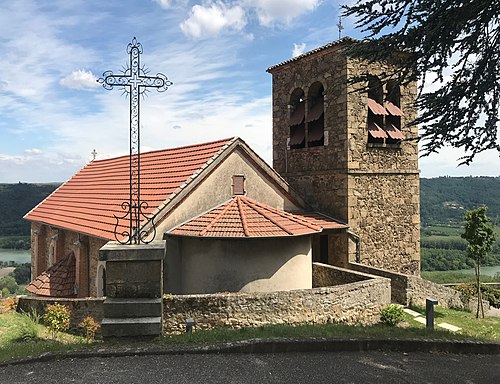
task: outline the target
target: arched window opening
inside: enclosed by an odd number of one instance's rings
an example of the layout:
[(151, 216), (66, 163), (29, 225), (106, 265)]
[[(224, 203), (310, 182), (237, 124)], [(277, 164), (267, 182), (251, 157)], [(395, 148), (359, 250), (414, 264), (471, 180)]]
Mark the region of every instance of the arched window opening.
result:
[(384, 130), (384, 116), (388, 115), (383, 105), (383, 91), (382, 82), (376, 76), (370, 76), (368, 84), (368, 116), (367, 120), (368, 132), (368, 143), (383, 144), (385, 139), (389, 137)]
[(315, 82), (310, 86), (308, 101), (308, 112), (306, 120), (308, 132), (308, 140), (307, 147), (324, 146), (324, 86), (319, 82)]
[(289, 124), (290, 130), (289, 145), (291, 149), (304, 148), (305, 146), (305, 99), (303, 90), (297, 87), (292, 93), (290, 99), (290, 113)]
[(396, 144), (400, 142), (404, 137), (401, 131), (401, 117), (403, 113), (400, 108), (400, 102), (401, 96), (400, 91), (400, 87), (397, 81), (392, 80), (387, 82), (387, 93), (385, 107), (388, 113), (386, 117), (385, 124), (385, 129), (389, 137), (386, 141), (387, 144)]
[(105, 265), (102, 264), (98, 266), (98, 272), (96, 281), (97, 283), (97, 296), (100, 297), (106, 296), (106, 272)]

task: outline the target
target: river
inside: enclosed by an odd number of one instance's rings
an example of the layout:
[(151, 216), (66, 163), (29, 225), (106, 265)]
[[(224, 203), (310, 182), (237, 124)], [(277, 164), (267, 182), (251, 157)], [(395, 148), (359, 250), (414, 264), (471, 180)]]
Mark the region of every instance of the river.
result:
[(30, 263), (31, 261), (31, 251), (29, 250), (4, 249), (0, 248), (0, 261), (7, 262), (11, 261), (15, 261), (17, 263)]

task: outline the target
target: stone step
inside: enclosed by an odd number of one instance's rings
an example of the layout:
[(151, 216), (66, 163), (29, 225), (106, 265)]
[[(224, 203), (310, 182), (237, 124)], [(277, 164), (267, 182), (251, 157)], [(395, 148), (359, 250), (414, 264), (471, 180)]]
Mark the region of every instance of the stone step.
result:
[(103, 308), (104, 310), (104, 318), (127, 318), (150, 317), (157, 317), (162, 315), (162, 298), (156, 298), (152, 299), (146, 298), (107, 298), (104, 302)]
[(103, 337), (123, 337), (146, 336), (159, 336), (162, 331), (162, 324), (161, 317), (139, 317), (137, 318), (105, 318), (102, 320), (101, 327)]

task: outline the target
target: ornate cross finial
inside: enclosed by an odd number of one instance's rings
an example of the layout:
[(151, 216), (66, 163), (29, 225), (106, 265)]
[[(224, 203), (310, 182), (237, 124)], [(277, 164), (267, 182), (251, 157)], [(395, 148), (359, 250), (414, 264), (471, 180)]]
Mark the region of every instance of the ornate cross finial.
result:
[(97, 153), (96, 149), (92, 149), (94, 150), (91, 152), (91, 154), (93, 157), (92, 161), (95, 161), (97, 154)]
[[(121, 217), (115, 216), (116, 221), (115, 228), (115, 239), (122, 244), (133, 244), (148, 243), (152, 241), (156, 232), (152, 218), (147, 216), (143, 211), (148, 208), (148, 202), (141, 201), (140, 194), (140, 95), (144, 95), (148, 88), (155, 88), (160, 92), (166, 91), (173, 83), (164, 75), (159, 73), (155, 76), (148, 76), (148, 71), (145, 67), (140, 65), (140, 56), (143, 51), (142, 45), (134, 37), (127, 47), (127, 52), (129, 56), (129, 63), (121, 74), (115, 74), (111, 71), (103, 72), (103, 78), (98, 79), (105, 89), (110, 90), (116, 86), (122, 89), (130, 98), (130, 135), (129, 140), (130, 144), (129, 173), (129, 201), (122, 202), (121, 207), (127, 212)], [(154, 232), (152, 239), (147, 240), (148, 233), (141, 230), (141, 224), (143, 220), (151, 221)], [(119, 232), (118, 228), (121, 220), (128, 220), (130, 229)]]

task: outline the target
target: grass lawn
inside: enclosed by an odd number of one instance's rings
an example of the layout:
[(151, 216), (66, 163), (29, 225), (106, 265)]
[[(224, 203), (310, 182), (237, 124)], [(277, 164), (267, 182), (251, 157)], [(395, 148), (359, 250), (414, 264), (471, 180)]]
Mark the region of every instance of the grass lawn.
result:
[[(437, 306), (435, 308), (435, 325), (443, 322), (462, 328), (462, 330), (458, 333), (449, 333), (452, 335), (460, 335), (467, 338), (472, 339), (486, 340), (500, 342), (500, 317), (487, 317), (483, 319), (475, 319), (475, 313), (447, 309)], [(405, 314), (405, 320), (411, 329), (425, 329), (425, 325), (415, 321), (413, 316)], [(425, 319), (425, 308), (412, 308), (415, 312), (420, 312)]]
[(60, 333), (55, 340), (46, 327), (31, 320), (26, 316), (11, 311), (6, 313), (0, 314), (0, 361), (31, 356), (36, 356), (48, 352), (75, 350), (82, 350), (90, 346), (83, 337), (71, 335), (66, 333)]
[[(295, 326), (277, 325), (252, 328), (230, 329), (200, 330), (188, 335), (168, 336), (163, 336), (155, 340), (141, 343), (152, 347), (170, 347), (190, 345), (203, 345), (252, 339), (287, 338), (365, 338), (388, 339), (428, 339), (451, 340), (475, 340), (500, 342), (500, 318), (489, 318), (476, 320), (472, 313), (445, 309), (435, 307), (436, 322), (445, 322), (462, 328), (461, 333), (452, 333), (438, 328), (434, 331), (428, 331), (425, 326), (413, 320), (412, 316), (405, 314), (405, 321), (395, 328), (382, 324), (378, 324), (371, 326), (350, 326), (339, 324), (305, 325)], [(54, 340), (46, 328), (39, 324), (35, 324), (39, 336), (22, 338), (22, 336), (31, 335), (30, 330), (34, 325), (26, 317), (14, 312), (0, 314), (0, 361), (9, 359), (40, 355), (47, 352), (51, 352), (100, 348), (119, 348), (124, 346), (123, 341), (117, 340), (103, 342), (99, 340), (89, 344), (83, 337), (62, 333)], [(415, 308), (418, 312), (425, 313), (421, 308)]]

